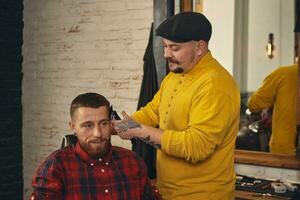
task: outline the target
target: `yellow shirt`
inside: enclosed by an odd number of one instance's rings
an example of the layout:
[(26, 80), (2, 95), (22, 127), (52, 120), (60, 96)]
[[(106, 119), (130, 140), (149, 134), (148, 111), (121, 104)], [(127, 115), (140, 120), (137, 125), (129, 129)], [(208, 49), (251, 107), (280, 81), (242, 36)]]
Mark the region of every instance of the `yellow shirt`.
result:
[(252, 96), (248, 103), (249, 110), (253, 112), (258, 112), (262, 110), (271, 107), (273, 104), (272, 127), (272, 133), (270, 141), (270, 152), (275, 153), (282, 153), (286, 154), (295, 155), (296, 127), (296, 113), (297, 91), (297, 75), (298, 69), (297, 65), (293, 65), (285, 67), (281, 67), (275, 70), (269, 75), (266, 77), (261, 86)]
[(234, 199), (235, 180), (234, 163), (234, 151), (235, 141), (238, 129), (240, 104), (240, 94), (237, 86), (231, 75), (213, 58), (209, 51), (192, 70), (184, 74), (177, 74), (170, 72), (163, 81), (160, 89), (150, 103), (146, 106), (132, 115), (135, 120), (143, 124), (154, 126), (158, 125), (164, 131), (162, 137), (162, 147), (157, 153), (157, 186), (164, 200), (187, 200)]

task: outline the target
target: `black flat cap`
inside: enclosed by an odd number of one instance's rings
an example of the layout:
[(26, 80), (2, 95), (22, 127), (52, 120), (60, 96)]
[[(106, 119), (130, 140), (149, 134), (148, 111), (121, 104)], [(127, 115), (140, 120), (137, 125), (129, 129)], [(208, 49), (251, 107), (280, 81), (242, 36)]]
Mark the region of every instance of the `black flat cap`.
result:
[(196, 41), (203, 40), (207, 42), (210, 40), (212, 29), (211, 23), (209, 21), (203, 14), (194, 12), (182, 12), (168, 18), (160, 24), (156, 31), (156, 35), (157, 35), (169, 40), (180, 43), (194, 40)]

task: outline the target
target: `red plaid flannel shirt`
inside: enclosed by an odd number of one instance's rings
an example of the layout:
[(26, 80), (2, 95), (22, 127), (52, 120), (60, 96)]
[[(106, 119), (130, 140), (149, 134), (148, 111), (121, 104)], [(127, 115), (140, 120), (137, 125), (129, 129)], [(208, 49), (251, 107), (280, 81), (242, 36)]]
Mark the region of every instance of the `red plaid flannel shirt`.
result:
[(35, 174), (32, 183), (34, 191), (29, 200), (39, 200), (44, 199), (59, 200), (63, 199), (68, 200), (94, 200), (98, 199), (105, 200), (150, 200), (161, 199), (156, 189), (152, 187), (147, 175), (146, 167), (143, 161), (136, 156), (133, 152), (120, 147), (111, 147), (109, 153), (104, 157), (97, 160), (90, 158), (81, 148), (79, 144), (75, 146), (69, 146), (53, 153), (40, 165)]

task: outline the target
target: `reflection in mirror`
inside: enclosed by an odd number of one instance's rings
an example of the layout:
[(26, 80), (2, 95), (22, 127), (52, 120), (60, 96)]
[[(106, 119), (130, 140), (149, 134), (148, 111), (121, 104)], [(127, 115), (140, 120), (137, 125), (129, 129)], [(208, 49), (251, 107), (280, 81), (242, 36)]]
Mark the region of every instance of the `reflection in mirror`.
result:
[(235, 72), (235, 76), (240, 87), (242, 100), (240, 129), (237, 140), (237, 149), (270, 152), (269, 142), (272, 135), (272, 106), (266, 109), (261, 113), (254, 116), (249, 113), (246, 114), (248, 100), (252, 93), (258, 90), (264, 80), (269, 74), (280, 66), (287, 66), (294, 63), (295, 53), (295, 36), (293, 31), (295, 22), (295, 0), (266, 0), (262, 1), (258, 0), (236, 0), (236, 22), (235, 31), (236, 35), (235, 46), (235, 61), (237, 68)]

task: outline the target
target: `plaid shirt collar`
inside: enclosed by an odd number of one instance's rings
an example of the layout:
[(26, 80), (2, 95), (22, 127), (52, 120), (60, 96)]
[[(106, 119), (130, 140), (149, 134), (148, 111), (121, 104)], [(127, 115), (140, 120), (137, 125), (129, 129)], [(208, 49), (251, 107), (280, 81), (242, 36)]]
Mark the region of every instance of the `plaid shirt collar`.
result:
[(104, 156), (97, 159), (91, 157), (83, 150), (78, 142), (77, 142), (75, 146), (75, 153), (87, 164), (91, 166), (98, 165), (100, 165), (100, 163), (111, 163), (112, 161), (112, 151), (111, 144), (110, 144), (108, 153)]

